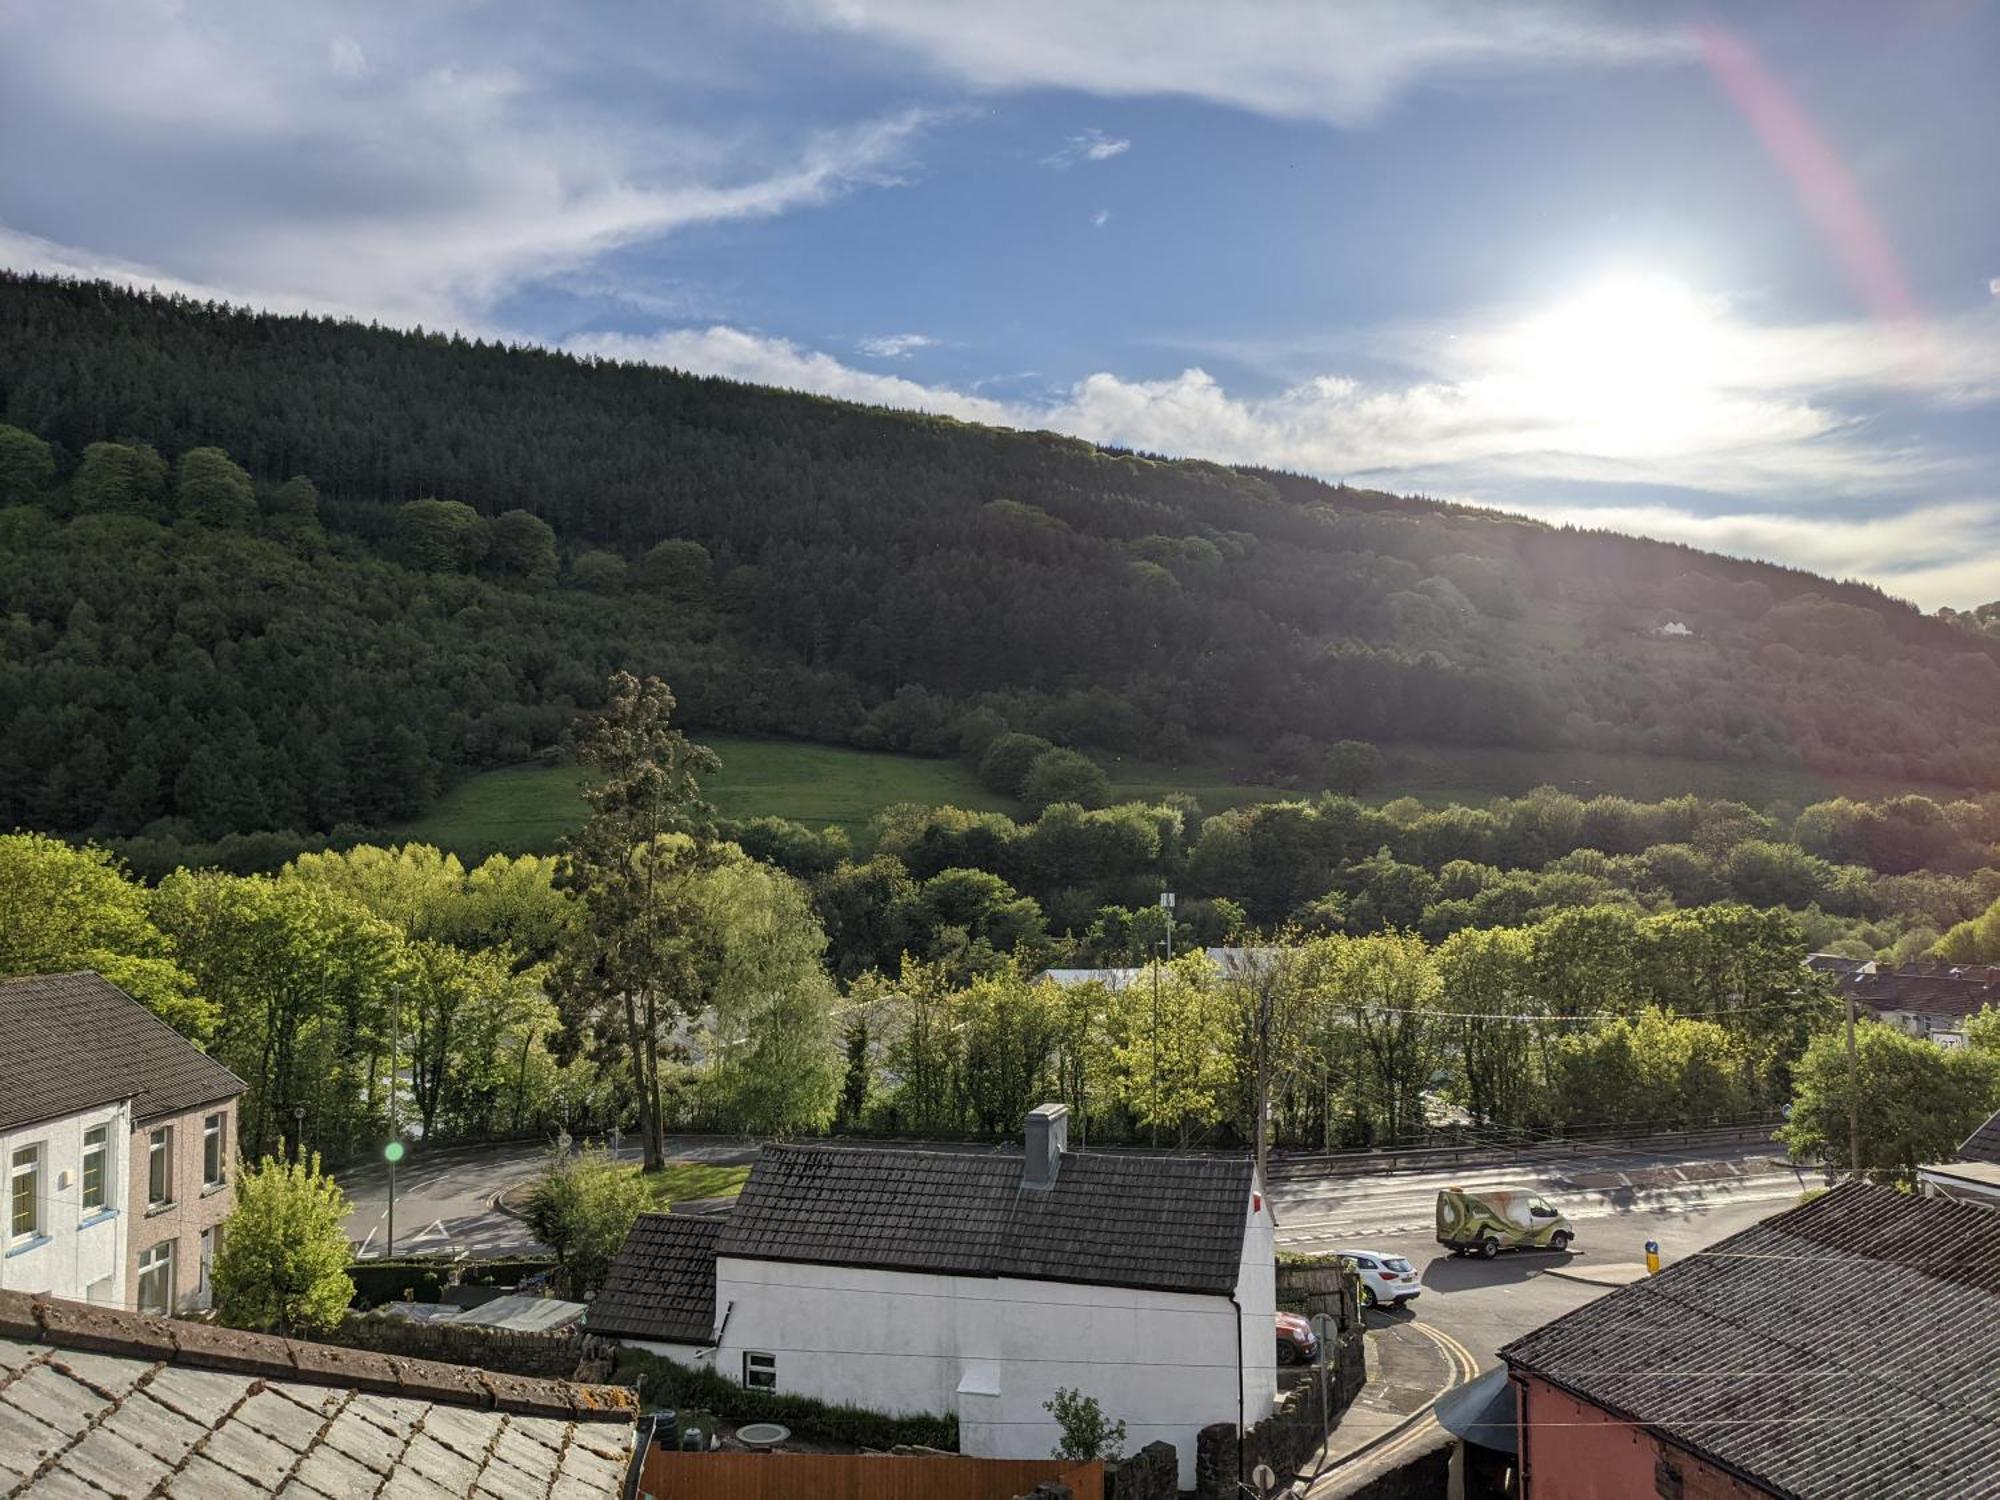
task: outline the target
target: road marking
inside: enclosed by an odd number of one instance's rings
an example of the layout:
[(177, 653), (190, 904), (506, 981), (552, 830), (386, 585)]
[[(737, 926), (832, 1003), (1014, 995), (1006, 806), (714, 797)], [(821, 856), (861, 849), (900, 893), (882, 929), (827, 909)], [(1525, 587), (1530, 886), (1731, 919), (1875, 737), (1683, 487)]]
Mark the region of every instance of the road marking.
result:
[(1404, 1424), (1390, 1434), (1318, 1471), (1311, 1480), (1307, 1491), (1308, 1500), (1326, 1500), (1334, 1486), (1354, 1476), (1362, 1462), (1375, 1466), (1427, 1443), (1439, 1427), (1434, 1414), (1436, 1399), (1478, 1377), (1478, 1361), (1468, 1348), (1447, 1333), (1413, 1318), (1408, 1326), (1432, 1341), (1445, 1355), (1453, 1376), (1443, 1391), (1405, 1418)]

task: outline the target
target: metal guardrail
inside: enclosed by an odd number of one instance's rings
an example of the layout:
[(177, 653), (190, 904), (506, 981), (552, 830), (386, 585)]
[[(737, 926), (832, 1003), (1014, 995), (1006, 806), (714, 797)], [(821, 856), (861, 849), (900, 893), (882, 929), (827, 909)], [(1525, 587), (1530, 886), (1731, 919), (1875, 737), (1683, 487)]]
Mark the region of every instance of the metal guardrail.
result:
[(1644, 1146), (1649, 1149), (1765, 1143), (1782, 1120), (1776, 1117), (1766, 1120), (1674, 1131), (1641, 1131), (1562, 1138), (1471, 1142), (1442, 1146), (1332, 1152), (1272, 1151), (1268, 1168), (1272, 1180), (1422, 1171), (1464, 1166), (1488, 1166), (1539, 1160), (1561, 1159), (1621, 1145)]

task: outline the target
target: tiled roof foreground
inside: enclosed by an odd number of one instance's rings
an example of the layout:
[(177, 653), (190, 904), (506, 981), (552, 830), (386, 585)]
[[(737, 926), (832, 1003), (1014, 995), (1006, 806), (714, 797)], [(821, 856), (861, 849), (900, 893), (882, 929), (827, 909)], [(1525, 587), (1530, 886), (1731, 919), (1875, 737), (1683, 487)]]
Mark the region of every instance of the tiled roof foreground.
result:
[(240, 1500), (271, 1495), (293, 1500), (610, 1500), (621, 1493), (634, 1439), (634, 1396), (622, 1388), (573, 1385), (289, 1340), (0, 1291), (0, 1496), (25, 1500), (101, 1500), (107, 1496), (169, 1497), (173, 1500)]
[(1712, 1246), (1525, 1335), (1499, 1351), (1504, 1361), (1782, 1494), (1825, 1500), (1936, 1500), (1948, 1496), (2000, 1495), (2000, 1211), (1851, 1183)]

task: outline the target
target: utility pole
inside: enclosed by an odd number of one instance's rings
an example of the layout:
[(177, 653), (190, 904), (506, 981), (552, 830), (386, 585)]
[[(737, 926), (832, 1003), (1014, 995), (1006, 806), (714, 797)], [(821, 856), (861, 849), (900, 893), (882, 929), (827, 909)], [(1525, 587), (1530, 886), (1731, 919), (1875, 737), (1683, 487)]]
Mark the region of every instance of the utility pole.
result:
[(1856, 1030), (1856, 998), (1850, 987), (1846, 999), (1846, 1044), (1848, 1065), (1850, 1176), (1861, 1176), (1859, 1113), (1859, 1084)]
[(391, 1045), (391, 1063), (389, 1083), (389, 1109), (390, 1131), (384, 1154), (388, 1164), (388, 1188), (387, 1233), (385, 1259), (393, 1259), (395, 1234), (396, 1164), (403, 1153), (399, 1135), (398, 1103), (399, 1071), (400, 985), (392, 986)]
[[(1156, 1147), (1158, 1143), (1157, 1097), (1162, 1089), (1160, 1074), (1160, 1040), (1161, 1018), (1159, 985), (1161, 961), (1156, 957), (1153, 966), (1153, 1084), (1156, 1095), (1155, 1117), (1151, 1130), (1151, 1144)], [(1158, 902), (1165, 916), (1164, 962), (1171, 965), (1175, 894), (1170, 891), (1163, 891)]]

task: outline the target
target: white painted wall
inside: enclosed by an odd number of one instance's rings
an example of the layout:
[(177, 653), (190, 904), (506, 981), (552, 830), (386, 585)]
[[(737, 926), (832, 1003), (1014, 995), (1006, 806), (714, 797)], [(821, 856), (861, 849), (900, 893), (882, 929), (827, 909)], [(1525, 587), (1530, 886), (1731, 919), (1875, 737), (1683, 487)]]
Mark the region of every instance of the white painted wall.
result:
[(726, 1316), (715, 1368), (741, 1382), (746, 1350), (776, 1355), (777, 1389), (897, 1414), (958, 1414), (962, 1452), (986, 1457), (1047, 1457), (1060, 1434), (1042, 1404), (1065, 1385), (1096, 1397), (1108, 1415), (1126, 1421), (1128, 1451), (1164, 1438), (1180, 1450), (1182, 1488), (1194, 1483), (1195, 1436), (1204, 1425), (1239, 1420), (1239, 1352), (1243, 1417), (1253, 1425), (1271, 1412), (1276, 1392), (1274, 1225), (1268, 1206), (1246, 1215), (1245, 1262), (1237, 1286), (1240, 1315), (1228, 1298), (1049, 1282), (965, 1277), (717, 1258), (717, 1306)]
[(622, 1346), (636, 1349), (675, 1361), (680, 1364), (701, 1368), (713, 1368), (715, 1361), (715, 1351), (713, 1347), (626, 1338), (620, 1337), (617, 1342)]
[[(11, 1238), (11, 1193), (0, 1201), (0, 1288), (130, 1308), (136, 1295), (126, 1275), (128, 1222), (125, 1192), (131, 1125), (128, 1102), (123, 1101), (59, 1120), (0, 1133), (0, 1186), (10, 1190), (14, 1150), (35, 1145), (42, 1147), (41, 1196), (41, 1233), (36, 1239), (15, 1245)], [(81, 1212), (83, 1135), (100, 1124), (108, 1128), (107, 1207), (86, 1217)]]

